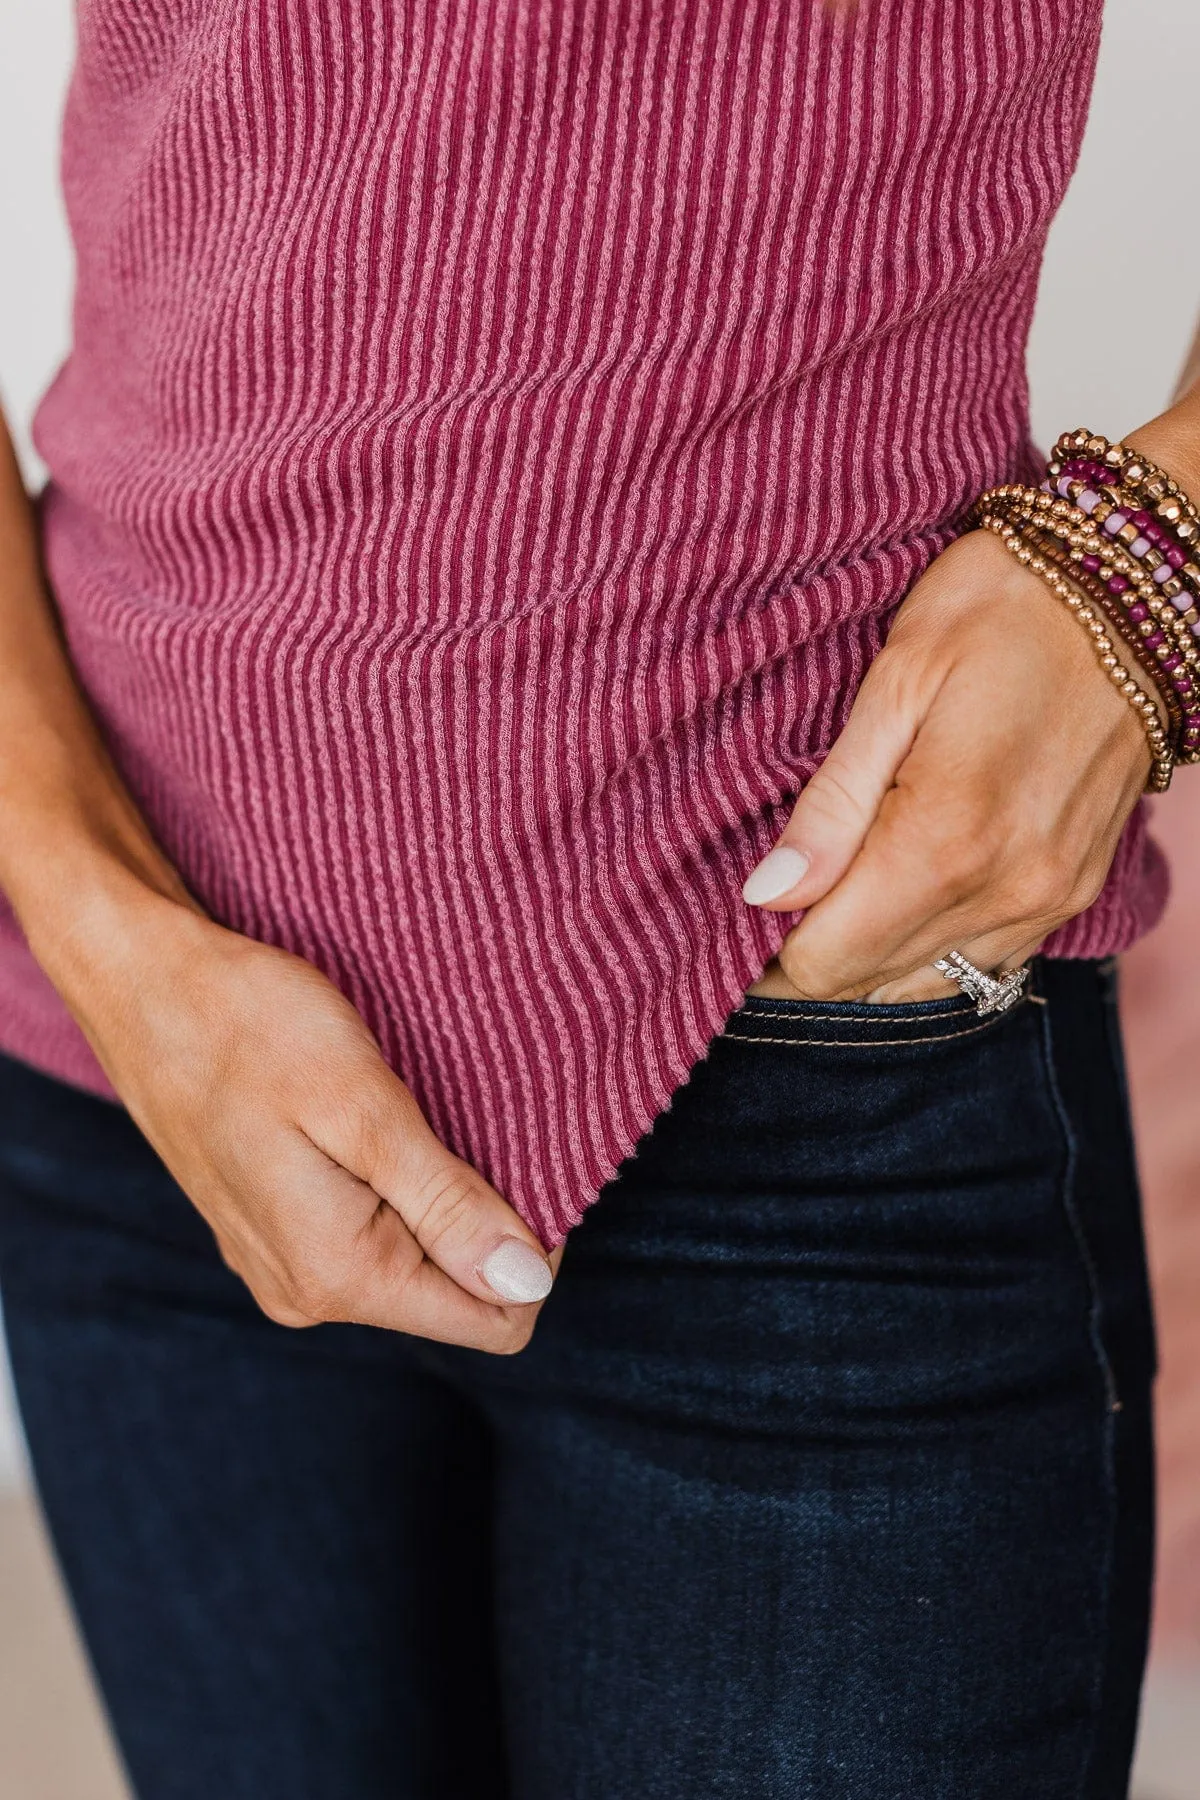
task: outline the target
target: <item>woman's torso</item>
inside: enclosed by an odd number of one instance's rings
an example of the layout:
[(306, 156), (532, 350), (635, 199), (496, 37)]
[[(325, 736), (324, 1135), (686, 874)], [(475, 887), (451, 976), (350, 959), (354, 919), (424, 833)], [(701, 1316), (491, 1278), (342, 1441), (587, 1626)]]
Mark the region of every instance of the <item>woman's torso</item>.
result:
[[(737, 888), (838, 728), (892, 609), (982, 486), (1028, 462), (1024, 345), (1044, 235), (1078, 153), (1098, 37), (1101, 0), (865, 0), (851, 16), (806, 0), (533, 1), (79, 0), (80, 55), (66, 115), (63, 174), (79, 261), (74, 349), (40, 408), (35, 436), (53, 477), (42, 504), (47, 558), (77, 664), (135, 793), (193, 889), (229, 924), (309, 955), (348, 991), (449, 1142), (481, 1166), (551, 1237), (566, 1229), (655, 1115), (782, 936), (780, 922), (747, 912)], [(1146, 868), (1139, 826), (1079, 948), (1107, 949), (1137, 929)], [(76, 1048), (56, 1068), (100, 1085)]]

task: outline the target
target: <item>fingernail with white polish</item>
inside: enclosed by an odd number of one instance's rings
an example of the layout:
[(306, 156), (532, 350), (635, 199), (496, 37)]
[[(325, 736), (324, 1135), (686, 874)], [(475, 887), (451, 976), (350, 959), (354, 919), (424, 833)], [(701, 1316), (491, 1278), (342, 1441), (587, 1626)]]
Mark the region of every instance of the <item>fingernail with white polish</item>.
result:
[(753, 870), (743, 886), (742, 897), (750, 905), (762, 905), (777, 899), (799, 883), (810, 867), (810, 858), (804, 853), (788, 845), (780, 845), (771, 851)]
[(480, 1275), (501, 1299), (509, 1303), (528, 1304), (543, 1300), (549, 1293), (553, 1284), (553, 1274), (547, 1262), (535, 1249), (518, 1239), (506, 1237), (486, 1257), (480, 1267)]

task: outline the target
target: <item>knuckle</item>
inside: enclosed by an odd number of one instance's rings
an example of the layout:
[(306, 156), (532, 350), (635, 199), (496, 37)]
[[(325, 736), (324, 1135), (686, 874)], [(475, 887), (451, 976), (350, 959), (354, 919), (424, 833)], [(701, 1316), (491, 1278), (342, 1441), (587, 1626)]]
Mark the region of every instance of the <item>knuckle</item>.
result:
[(1048, 919), (1071, 911), (1071, 884), (1059, 876), (1057, 871), (1041, 869), (1029, 872), (1021, 884), (1016, 900), (1016, 911), (1019, 917), (1031, 919)]
[(336, 1071), (319, 1091), (314, 1090), (306, 1096), (306, 1117), (313, 1123), (320, 1146), (346, 1167), (366, 1179), (405, 1184), (410, 1178), (415, 1123), (420, 1119), (413, 1096), (386, 1070), (354, 1063), (348, 1071)]
[(473, 1228), (480, 1198), (468, 1172), (441, 1172), (414, 1196), (420, 1213), (415, 1234), (423, 1250), (430, 1254), (441, 1243), (464, 1235)]
[(404, 1178), (406, 1160), (411, 1151), (411, 1136), (417, 1113), (415, 1101), (399, 1084), (390, 1082), (378, 1092), (359, 1097), (347, 1125), (363, 1167), (387, 1172), (400, 1180)]
[(243, 1256), (223, 1234), (214, 1233), (221, 1256), (226, 1265), (243, 1282), (260, 1311), (272, 1322), (290, 1329), (302, 1329), (318, 1322), (317, 1313), (309, 1303), (310, 1298), (303, 1285), (290, 1276), (268, 1271), (256, 1259)]
[(869, 706), (876, 717), (890, 713), (910, 718), (924, 711), (924, 692), (929, 682), (928, 658), (905, 639), (912, 622), (900, 614), (884, 645), (868, 668), (859, 689), (856, 706)]
[(382, 1111), (360, 1087), (355, 1091), (342, 1082), (334, 1081), (328, 1089), (313, 1101), (313, 1117), (318, 1122), (320, 1139), (345, 1166), (356, 1171), (371, 1172), (382, 1166), (388, 1136), (382, 1124)]
[(931, 880), (939, 899), (949, 905), (974, 896), (989, 883), (997, 866), (998, 852), (990, 831), (976, 830), (954, 836), (942, 849), (931, 872)]
[(869, 822), (870, 810), (846, 778), (837, 759), (832, 757), (820, 769), (809, 784), (803, 797), (805, 813), (809, 820), (841, 827), (848, 823), (860, 828)]
[(336, 1295), (327, 1277), (315, 1271), (301, 1270), (292, 1272), (288, 1281), (285, 1304), (307, 1324), (317, 1324), (340, 1316)]
[(1073, 867), (1054, 845), (1041, 845), (1020, 860), (1017, 872), (1010, 886), (1011, 902), (1010, 910), (1019, 918), (1035, 920), (1069, 916), (1079, 884), (1079, 871)]
[(1062, 910), (1062, 917), (1071, 917), (1086, 910), (1096, 901), (1105, 885), (1108, 870), (1089, 867), (1077, 876), (1070, 888), (1066, 905)]
[(289, 1329), (306, 1329), (319, 1322), (290, 1300), (278, 1294), (255, 1292), (254, 1298), (261, 1312), (274, 1323)]
[(838, 985), (831, 972), (825, 969), (802, 949), (793, 948), (786, 941), (779, 954), (780, 965), (787, 978), (803, 997), (819, 1001), (835, 998), (838, 991)]
[(377, 1159), (379, 1142), (372, 1111), (350, 1094), (336, 1090), (323, 1097), (321, 1115), (322, 1137), (335, 1147), (345, 1166), (356, 1170), (374, 1168)]

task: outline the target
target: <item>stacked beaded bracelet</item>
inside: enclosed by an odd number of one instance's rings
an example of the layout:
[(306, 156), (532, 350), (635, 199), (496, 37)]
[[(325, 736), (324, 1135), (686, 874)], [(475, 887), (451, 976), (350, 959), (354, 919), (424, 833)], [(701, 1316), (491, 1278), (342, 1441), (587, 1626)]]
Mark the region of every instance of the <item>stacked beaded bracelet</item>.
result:
[[(1152, 791), (1164, 791), (1169, 784), (1182, 724), (1176, 707), (1166, 705), (1170, 733), (1163, 730), (1153, 692), (1160, 691), (1156, 673), (1145, 670), (1152, 692), (1146, 692), (1117, 654), (1106, 625), (1128, 642), (1137, 637), (1135, 625), (1122, 618), (1117, 595), (1109, 591), (1106, 582), (1095, 580), (1079, 564), (1090, 546), (1090, 526), (1085, 514), (1075, 516), (1088, 531), (1072, 533), (1082, 541), (1066, 549), (1053, 538), (1049, 524), (1072, 530), (1069, 514), (1074, 510), (1060, 499), (1057, 514), (1041, 507), (1045, 497), (1030, 488), (1003, 488), (984, 496), (976, 512), (979, 522), (996, 533), (1017, 558), (1048, 583), (1089, 629), (1102, 664), (1135, 710), (1146, 733), (1153, 761), (1148, 785)], [(1139, 666), (1145, 669), (1153, 650), (1135, 651)], [(1047, 548), (1047, 540), (1054, 544), (1057, 556)]]
[[(1200, 761), (1200, 696), (1188, 690), (1200, 637), (1200, 513), (1171, 477), (1139, 453), (1082, 429), (1061, 437), (1051, 456), (1046, 486), (1088, 515), (1099, 534), (1124, 547), (1155, 585), (1144, 597), (1151, 616), (1139, 622), (1139, 630), (1146, 639), (1161, 629), (1170, 640), (1168, 648), (1158, 647), (1159, 660), (1183, 699), (1186, 722), (1178, 761)], [(1180, 653), (1188, 667), (1181, 671), (1172, 659)]]
[[(1129, 448), (1082, 430), (1065, 434), (1055, 447), (1041, 489), (1011, 484), (988, 491), (973, 508), (973, 521), (995, 532), (1011, 551), (1068, 604), (1091, 633), (1102, 664), (1133, 706), (1144, 727), (1153, 757), (1149, 789), (1162, 792), (1176, 763), (1200, 761), (1200, 513), (1166, 473)], [(1165, 731), (1156, 704), (1115, 651), (1110, 631), (1123, 641), (1167, 714)]]
[(1055, 519), (1051, 527), (1034, 521), (1024, 527), (1024, 538), (1085, 594), (1132, 653), (1133, 661), (1145, 678), (1149, 698), (1156, 694), (1168, 718), (1168, 738), (1172, 761), (1179, 761), (1186, 722), (1184, 699), (1171, 682), (1162, 683), (1162, 646), (1169, 644), (1165, 634), (1156, 629), (1150, 637), (1142, 637), (1141, 628), (1149, 601), (1133, 587), (1117, 597), (1109, 582), (1124, 579), (1111, 573), (1109, 564), (1097, 572), (1082, 566), (1093, 559), (1070, 544), (1070, 527)]
[[(1200, 514), (1172, 478), (1135, 451), (1082, 430), (1060, 437), (1050, 459), (1046, 487), (1079, 505), (1110, 534), (1127, 544), (1138, 543), (1138, 555), (1146, 557), (1167, 597), (1174, 599), (1187, 589), (1182, 611), (1200, 596), (1200, 562), (1196, 558), (1200, 537)], [(1200, 636), (1200, 616), (1191, 622)], [(1128, 516), (1118, 520), (1113, 512), (1123, 510)]]
[(1181, 620), (1172, 625), (1163, 616), (1173, 610), (1156, 585), (1121, 546), (1098, 535), (1087, 515), (1062, 499), (1052, 500), (1032, 488), (1005, 488), (986, 496), (988, 512), (1017, 527), (1018, 535), (1044, 552), (1049, 548), (1065, 572), (1098, 605), (1127, 644), (1161, 700), (1171, 723), (1172, 761), (1186, 760), (1195, 747), (1186, 738), (1196, 722), (1185, 710), (1200, 708), (1200, 645)]
[[(990, 509), (1019, 509), (1068, 542), (1082, 571), (1104, 577), (1110, 594), (1130, 611), (1142, 637), (1153, 644), (1164, 674), (1169, 675), (1177, 670), (1176, 656), (1193, 665), (1200, 656), (1200, 642), (1193, 628), (1200, 618), (1173, 572), (1173, 565), (1152, 551), (1147, 557), (1140, 547), (1146, 541), (1118, 508), (1107, 502), (1091, 502), (1091, 491), (1083, 489), (1084, 507), (1064, 498), (1052, 499), (1044, 489), (1013, 488), (993, 490), (985, 499)], [(1200, 743), (1200, 717), (1192, 729)], [(1186, 683), (1178, 691), (1186, 694)]]
[(1090, 604), (1077, 585), (1063, 574), (1030, 543), (1025, 540), (1017, 528), (996, 515), (984, 513), (978, 521), (1001, 538), (1017, 559), (1042, 579), (1075, 614), (1092, 636), (1100, 662), (1134, 709), (1144, 729), (1151, 752), (1152, 764), (1147, 786), (1150, 791), (1163, 792), (1169, 785), (1174, 764), (1170, 743), (1161, 724), (1156, 704), (1127, 671), (1123, 662), (1116, 654), (1102, 613)]
[(1033, 529), (1028, 536), (1047, 561), (1060, 570), (1067, 580), (1082, 590), (1093, 607), (1106, 618), (1112, 631), (1125, 643), (1136, 665), (1145, 676), (1149, 693), (1157, 693), (1167, 717), (1166, 735), (1172, 766), (1179, 761), (1185, 723), (1181, 698), (1171, 686), (1163, 687), (1160, 682), (1160, 671), (1155, 662), (1155, 648), (1139, 635), (1136, 625), (1114, 600), (1103, 577), (1083, 571), (1066, 546), (1058, 537)]

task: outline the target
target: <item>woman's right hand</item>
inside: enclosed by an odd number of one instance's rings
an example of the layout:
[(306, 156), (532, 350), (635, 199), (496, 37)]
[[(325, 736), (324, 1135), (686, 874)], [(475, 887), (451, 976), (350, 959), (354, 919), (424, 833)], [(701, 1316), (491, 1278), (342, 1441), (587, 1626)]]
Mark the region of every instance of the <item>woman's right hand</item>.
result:
[(473, 1169), (440, 1144), (357, 1012), (322, 974), (302, 959), (227, 931), (187, 905), (126, 881), (120, 901), (90, 906), (85, 921), (71, 933), (69, 952), (49, 956), (56, 978), (115, 1089), (172, 1174), (209, 1222), (223, 1255), (270, 1318), (290, 1326), (349, 1319), (502, 1354), (526, 1345), (553, 1269), (529, 1227)]

